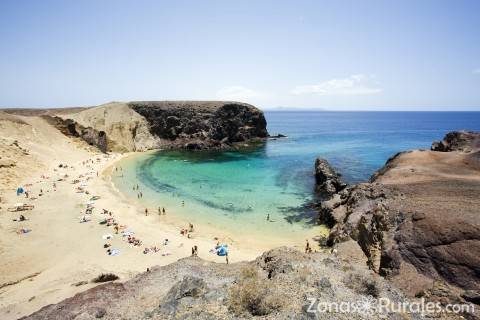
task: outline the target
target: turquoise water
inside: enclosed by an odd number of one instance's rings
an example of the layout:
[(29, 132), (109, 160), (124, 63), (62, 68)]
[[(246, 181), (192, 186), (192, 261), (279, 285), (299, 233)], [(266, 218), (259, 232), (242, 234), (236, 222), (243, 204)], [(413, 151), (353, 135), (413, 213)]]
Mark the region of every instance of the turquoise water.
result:
[[(202, 225), (211, 225), (237, 237), (261, 236), (287, 242), (293, 239), (301, 239), (307, 234), (318, 231), (314, 229), (315, 212), (311, 210), (309, 205), (315, 198), (314, 192), (313, 165), (317, 155), (326, 158), (343, 176), (346, 181), (351, 183), (366, 181), (373, 172), (383, 165), (389, 157), (402, 150), (423, 148), (428, 149), (432, 141), (440, 139), (450, 130), (469, 129), (480, 130), (480, 113), (468, 112), (463, 113), (395, 112), (266, 112), (269, 132), (286, 134), (289, 138), (270, 141), (240, 152), (188, 152), (168, 151), (144, 154), (125, 160), (123, 164), (124, 178), (114, 178), (114, 182), (120, 190), (134, 198), (137, 192), (131, 189), (134, 184), (139, 183), (144, 196), (140, 201), (148, 206), (164, 206), (179, 219)], [(267, 213), (272, 221), (266, 221)]]

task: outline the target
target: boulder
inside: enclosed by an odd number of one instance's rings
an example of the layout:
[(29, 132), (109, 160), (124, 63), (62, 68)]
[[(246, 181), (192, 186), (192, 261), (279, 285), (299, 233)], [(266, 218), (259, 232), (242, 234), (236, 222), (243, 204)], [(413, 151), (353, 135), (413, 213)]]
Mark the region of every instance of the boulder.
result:
[(340, 176), (330, 165), (327, 160), (321, 158), (317, 158), (315, 162), (315, 172), (316, 188), (317, 192), (324, 196), (329, 197), (345, 188), (346, 184), (342, 182)]

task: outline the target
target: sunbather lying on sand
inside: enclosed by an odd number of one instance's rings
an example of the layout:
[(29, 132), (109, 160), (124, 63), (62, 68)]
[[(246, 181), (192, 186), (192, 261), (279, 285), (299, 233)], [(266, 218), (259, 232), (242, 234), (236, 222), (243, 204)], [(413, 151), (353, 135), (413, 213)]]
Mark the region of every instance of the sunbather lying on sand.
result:
[(15, 232), (18, 234), (25, 234), (30, 232), (32, 230), (25, 228), (21, 227), (23, 228), (21, 228), (17, 231)]

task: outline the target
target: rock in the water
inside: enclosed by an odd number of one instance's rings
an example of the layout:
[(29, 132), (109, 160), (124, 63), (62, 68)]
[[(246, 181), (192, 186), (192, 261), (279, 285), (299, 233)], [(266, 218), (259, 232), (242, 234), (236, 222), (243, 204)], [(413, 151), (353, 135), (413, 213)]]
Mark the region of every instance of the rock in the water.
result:
[(454, 131), (446, 134), (442, 141), (436, 141), (432, 143), (431, 149), (432, 151), (447, 152), (454, 151), (469, 152), (480, 149), (480, 132), (466, 131)]
[(346, 184), (342, 182), (340, 176), (330, 165), (327, 160), (321, 158), (317, 158), (315, 162), (315, 169), (316, 191), (325, 196), (331, 196), (336, 193), (342, 190), (346, 187)]

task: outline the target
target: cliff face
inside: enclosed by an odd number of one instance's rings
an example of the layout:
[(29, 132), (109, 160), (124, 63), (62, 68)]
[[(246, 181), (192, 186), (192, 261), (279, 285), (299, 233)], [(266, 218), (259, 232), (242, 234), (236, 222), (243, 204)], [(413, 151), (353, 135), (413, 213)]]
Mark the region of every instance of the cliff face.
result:
[(124, 103), (111, 103), (69, 114), (60, 114), (56, 116), (45, 116), (53, 118), (52, 122), (63, 132), (67, 134), (81, 137), (90, 144), (96, 145), (103, 151), (141, 151), (160, 148), (201, 149), (226, 149), (234, 147), (238, 143), (247, 143), (252, 140), (268, 137), (264, 115), (259, 109), (247, 104), (234, 102), (170, 101), (155, 102), (149, 101)]
[(233, 102), (197, 102), (193, 101), (177, 102), (163, 101), (165, 102), (131, 102), (127, 105), (145, 118), (149, 124), (150, 132), (157, 137), (171, 141), (173, 146), (182, 148), (191, 149), (223, 148), (237, 142), (242, 142), (257, 138), (264, 138), (268, 136), (266, 128), (266, 121), (262, 112), (256, 108), (248, 104)]
[[(459, 290), (480, 290), (480, 217), (478, 213), (480, 209), (480, 153), (473, 142), (480, 137), (480, 133), (468, 132), (468, 140), (463, 133), (449, 133), (446, 140), (452, 150), (464, 150), (469, 152), (449, 152), (413, 151), (400, 153), (388, 160), (385, 166), (372, 177), (371, 182), (349, 187), (320, 205), (320, 217), (333, 228), (328, 241), (330, 245), (336, 245), (351, 239), (357, 241), (365, 254), (372, 269), (387, 277), (410, 294), (420, 294), (431, 289), (434, 280), (439, 280)], [(445, 293), (446, 298), (451, 293)]]

